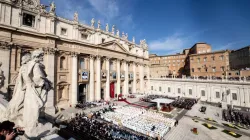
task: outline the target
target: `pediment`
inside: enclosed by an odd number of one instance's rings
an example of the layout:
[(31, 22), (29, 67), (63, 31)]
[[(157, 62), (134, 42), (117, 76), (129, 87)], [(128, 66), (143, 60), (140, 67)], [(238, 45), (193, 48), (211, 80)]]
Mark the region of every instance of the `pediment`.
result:
[(107, 48), (114, 51), (126, 53), (129, 53), (121, 44), (115, 41), (108, 41), (110, 42), (106, 42), (99, 45), (106, 48)]

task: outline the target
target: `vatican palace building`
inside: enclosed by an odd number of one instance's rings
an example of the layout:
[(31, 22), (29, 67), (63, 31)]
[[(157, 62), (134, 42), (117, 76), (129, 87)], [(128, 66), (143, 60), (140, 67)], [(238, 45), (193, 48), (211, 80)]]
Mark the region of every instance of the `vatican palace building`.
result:
[(108, 100), (115, 98), (120, 94), (127, 96), (130, 93), (144, 93), (149, 90), (149, 58), (148, 47), (145, 39), (140, 40), (140, 44), (136, 44), (134, 36), (130, 42), (127, 33), (121, 32), (117, 29), (115, 25), (110, 25), (107, 23), (103, 23), (93, 18), (88, 24), (81, 24), (78, 20), (78, 12), (71, 14), (75, 16), (73, 20), (65, 19), (57, 16), (55, 11), (56, 5), (52, 2), (48, 8), (44, 5), (40, 4), (40, 0), (33, 0), (28, 3), (11, 0), (1, 0), (0, 3), (0, 62), (2, 62), (2, 69), (4, 73), (4, 87), (0, 91), (7, 94), (11, 97), (22, 61), (22, 56), (36, 49), (42, 49), (44, 52), (44, 63), (48, 77), (53, 84), (54, 90), (49, 92), (47, 104), (47, 108), (57, 106), (73, 106), (79, 101), (97, 101), (101, 99)]

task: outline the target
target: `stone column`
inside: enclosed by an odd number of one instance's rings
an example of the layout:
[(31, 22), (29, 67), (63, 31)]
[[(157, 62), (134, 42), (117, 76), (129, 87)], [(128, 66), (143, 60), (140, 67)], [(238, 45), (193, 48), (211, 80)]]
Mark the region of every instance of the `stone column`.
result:
[(132, 93), (136, 93), (136, 64), (137, 63), (133, 62), (133, 76), (132, 89)]
[(144, 93), (144, 72), (143, 68), (144, 68), (143, 64), (140, 64), (139, 67), (139, 72), (140, 86), (140, 92), (143, 93)]
[(72, 72), (71, 85), (71, 102), (72, 106), (76, 105), (77, 104), (78, 94), (78, 79), (77, 74), (78, 76), (77, 62), (78, 58), (77, 60), (77, 54), (76, 52), (72, 52), (71, 54), (72, 58), (72, 69), (71, 74)]
[(149, 92), (151, 87), (150, 84), (150, 70), (148, 65), (146, 66), (147, 72), (147, 88)]
[(110, 58), (108, 57), (105, 58), (106, 64), (106, 73), (107, 71), (106, 78), (106, 90), (104, 99), (107, 101), (111, 100), (110, 99), (110, 61), (109, 63)]
[(51, 81), (52, 85), (52, 86), (54, 89), (49, 91), (47, 97), (47, 101), (45, 107), (45, 112), (50, 115), (56, 114), (55, 113), (55, 106), (54, 108), (55, 102), (54, 104), (55, 98), (54, 100), (55, 95), (54, 91), (56, 90), (55, 79), (55, 54), (57, 50), (53, 48), (46, 48), (45, 51), (46, 56), (47, 60), (46, 65), (46, 71), (48, 79)]
[(123, 62), (123, 67), (125, 68), (123, 68), (125, 72), (125, 78), (124, 82), (123, 93), (124, 95), (128, 95), (128, 83), (129, 79), (128, 74), (128, 64), (124, 59)]
[(92, 55), (90, 55), (90, 60), (89, 58), (90, 62), (90, 65), (89, 63), (90, 67), (90, 73), (89, 76), (90, 74), (89, 86), (90, 84), (89, 89), (89, 101), (94, 101), (94, 73), (95, 75), (94, 70), (94, 56)]
[(95, 100), (99, 101), (101, 98), (101, 60), (100, 62), (101, 56), (97, 55), (99, 56), (96, 56), (96, 71), (95, 69), (96, 73), (96, 87), (95, 96)]
[(121, 84), (120, 75), (120, 61), (121, 60), (117, 59), (117, 64), (116, 62), (117, 66), (117, 81), (116, 88), (117, 96), (121, 93), (120, 88), (120, 82)]
[[(0, 92), (1, 92), (5, 95), (7, 95), (8, 89), (8, 84), (10, 83), (9, 79), (10, 73), (10, 61), (12, 60), (10, 59), (17, 57), (12, 55), (12, 58), (11, 57), (11, 53), (10, 48), (11, 50), (11, 45), (8, 45), (10, 44), (4, 42), (0, 42), (0, 63), (2, 63), (0, 67), (0, 71), (4, 72), (3, 73), (3, 77), (4, 76), (2, 80), (3, 80), (1, 84), (0, 82)], [(15, 63), (17, 62), (13, 62), (11, 64)], [(1, 72), (0, 74), (1, 76)]]

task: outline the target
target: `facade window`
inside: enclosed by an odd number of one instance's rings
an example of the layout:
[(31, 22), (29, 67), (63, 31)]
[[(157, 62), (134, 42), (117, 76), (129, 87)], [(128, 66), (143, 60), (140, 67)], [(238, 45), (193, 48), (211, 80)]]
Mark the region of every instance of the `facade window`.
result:
[(181, 89), (179, 87), (178, 89), (178, 93), (181, 93)]
[(84, 40), (86, 40), (88, 36), (87, 34), (83, 33), (81, 35), (81, 39)]
[(215, 60), (215, 56), (213, 56), (211, 57), (213, 61)]
[(236, 93), (232, 93), (232, 98), (233, 100), (237, 100), (237, 94)]
[(197, 58), (198, 64), (200, 62), (200, 58)]
[(151, 90), (153, 90), (153, 86), (151, 86)]
[(218, 92), (216, 92), (216, 98), (220, 98), (220, 93)]
[(169, 86), (168, 88), (168, 92), (171, 92), (171, 88)]
[(194, 68), (192, 68), (192, 72), (194, 72)]
[(208, 68), (205, 68), (205, 71), (208, 72)]
[(192, 89), (189, 89), (189, 95), (192, 95)]
[(102, 37), (102, 43), (106, 42), (105, 41), (104, 37), (103, 39)]
[(159, 87), (159, 91), (161, 91), (161, 87)]
[(231, 75), (231, 73), (228, 74)]
[(80, 69), (85, 69), (85, 62), (84, 58), (81, 58), (80, 61)]
[(23, 14), (23, 20), (22, 18), (23, 22), (23, 25), (31, 27), (34, 27), (35, 25), (35, 16), (30, 14), (24, 13)]
[(66, 59), (63, 55), (61, 58), (60, 56), (60, 69), (66, 69)]
[(199, 72), (201, 72), (201, 68), (197, 68)]
[(225, 71), (225, 69), (222, 65), (221, 70), (221, 71)]
[(214, 67), (212, 68), (213, 72), (216, 72), (216, 67)]
[(67, 29), (65, 28), (61, 28), (61, 35), (67, 35)]
[(207, 59), (207, 58), (205, 56), (204, 61), (205, 63)]
[(201, 96), (205, 96), (205, 90), (201, 90)]
[(236, 71), (236, 75), (239, 75), (238, 71), (237, 73)]
[(224, 55), (220, 56), (220, 60), (224, 60), (224, 56), (222, 56)]

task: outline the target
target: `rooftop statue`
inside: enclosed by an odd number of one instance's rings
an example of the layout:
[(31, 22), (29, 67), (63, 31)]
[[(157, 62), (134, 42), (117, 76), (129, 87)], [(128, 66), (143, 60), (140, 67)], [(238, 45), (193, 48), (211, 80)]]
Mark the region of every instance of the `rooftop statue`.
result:
[(55, 13), (56, 7), (54, 2), (55, 1), (51, 2), (50, 7), (50, 13)]
[(91, 27), (95, 28), (94, 27), (95, 22), (94, 18), (92, 18), (91, 23)]
[(135, 37), (133, 37), (132, 40), (133, 43), (135, 43)]
[(128, 39), (128, 33), (126, 33), (125, 38), (126, 39)]
[(98, 21), (98, 29), (100, 29), (101, 25), (101, 23), (99, 19)]
[(122, 32), (122, 38), (125, 38), (125, 34), (126, 33)]
[(109, 32), (109, 26), (107, 22), (106, 27), (106, 32)]
[(112, 34), (116, 33), (115, 32), (115, 25), (113, 25), (112, 28)]
[(116, 34), (119, 38), (119, 31), (118, 29)]
[(78, 23), (78, 12), (75, 12), (74, 15), (74, 21), (77, 21)]

